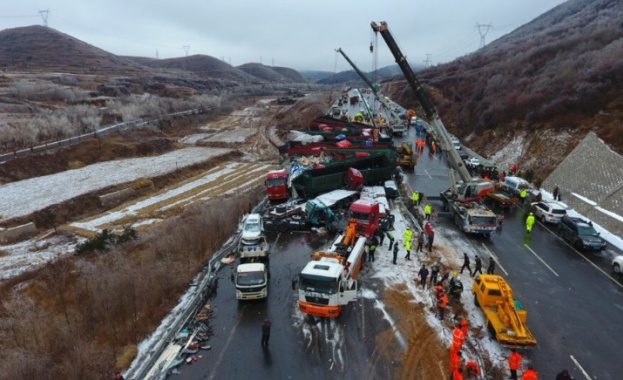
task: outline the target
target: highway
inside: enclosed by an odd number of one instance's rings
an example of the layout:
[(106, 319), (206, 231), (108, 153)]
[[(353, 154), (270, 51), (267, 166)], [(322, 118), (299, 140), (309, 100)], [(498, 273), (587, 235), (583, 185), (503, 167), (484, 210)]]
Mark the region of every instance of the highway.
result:
[[(183, 364), (176, 378), (187, 379), (256, 378), (303, 379), (396, 379), (401, 365), (400, 346), (388, 351), (373, 346), (378, 334), (387, 329), (388, 323), (372, 299), (361, 297), (358, 303), (349, 305), (337, 320), (308, 319), (298, 310), (297, 297), (291, 283), (308, 260), (310, 253), (327, 244), (326, 240), (304, 233), (267, 236), (272, 245), (270, 292), (267, 300), (256, 302), (238, 302), (229, 279), (230, 269), (221, 269), (218, 293), (212, 301), (216, 314), (211, 323), (216, 334), (210, 341), (211, 351), (199, 351), (203, 358), (192, 364)], [(621, 253), (612, 247), (601, 253), (580, 253), (561, 240), (551, 228), (538, 222), (530, 237), (525, 236), (523, 209), (508, 210), (502, 229), (490, 239), (466, 235), (458, 231), (448, 218), (440, 217), (434, 221), (438, 231), (459, 247), (469, 247), (470, 254), (475, 252), (486, 260), (492, 254), (498, 262), (497, 272), (505, 277), (513, 289), (515, 298), (521, 300), (528, 313), (528, 325), (539, 342), (536, 348), (521, 351), (543, 378), (553, 378), (562, 368), (567, 368), (576, 379), (619, 379), (622, 369), (619, 348), (623, 335), (619, 327), (623, 313), (623, 280), (614, 277), (610, 267), (612, 256)], [(415, 172), (405, 172), (405, 178), (412, 188), (428, 195), (436, 195), (448, 187), (446, 163), (442, 159), (424, 154), (418, 162)], [(260, 347), (261, 323), (265, 317), (272, 321), (272, 330), (269, 349)], [(366, 278), (366, 268), (360, 276), (364, 291), (382, 294), (383, 290), (378, 281)], [(412, 141), (414, 137), (412, 128), (409, 135), (396, 141)], [(471, 294), (463, 294), (463, 302), (471, 301)], [(506, 364), (503, 358), (498, 364), (505, 368)], [(433, 204), (438, 211), (441, 203)]]

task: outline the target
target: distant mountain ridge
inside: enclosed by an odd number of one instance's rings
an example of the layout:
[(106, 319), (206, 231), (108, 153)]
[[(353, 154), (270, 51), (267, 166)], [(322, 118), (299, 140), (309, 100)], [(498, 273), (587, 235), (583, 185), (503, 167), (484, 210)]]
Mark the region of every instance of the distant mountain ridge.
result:
[(160, 70), (168, 70), (174, 72), (185, 71), (194, 75), (199, 79), (219, 80), (226, 86), (241, 84), (292, 83), (306, 83), (305, 78), (295, 70), (284, 67), (270, 67), (255, 63), (250, 63), (235, 67), (219, 59), (206, 55), (195, 55), (184, 57), (161, 59), (142, 57), (117, 56), (51, 28), (36, 25), (24, 27), (0, 30), (0, 69), (7, 71), (32, 72), (56, 72), (80, 74), (99, 74), (153, 76)]

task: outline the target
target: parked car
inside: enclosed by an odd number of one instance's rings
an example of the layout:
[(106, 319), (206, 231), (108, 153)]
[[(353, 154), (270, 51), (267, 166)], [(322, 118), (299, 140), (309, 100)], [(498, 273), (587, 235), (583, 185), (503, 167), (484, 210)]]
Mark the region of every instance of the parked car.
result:
[(461, 159), (465, 161), (468, 159), (469, 159), (469, 155), (466, 151), (462, 150), (459, 150), (458, 152)]
[(541, 202), (532, 203), (534, 210), (534, 214), (536, 218), (540, 220), (544, 223), (552, 223), (556, 224), (559, 223), (560, 219), (566, 215), (566, 209), (564, 205), (558, 202), (552, 201), (539, 201)]
[(519, 196), (522, 189), (528, 190), (530, 187), (529, 183), (525, 180), (519, 177), (511, 176), (506, 176), (504, 180), (500, 185), (502, 190), (514, 196)]
[(613, 271), (617, 274), (622, 274), (623, 268), (623, 255), (619, 255), (614, 258), (612, 264)]
[(558, 224), (558, 233), (566, 240), (573, 244), (577, 249), (586, 250), (594, 250), (601, 251), (606, 248), (607, 244), (604, 239), (599, 236), (600, 234), (593, 228), (592, 223), (583, 219), (576, 217), (570, 217), (569, 215), (565, 215)]

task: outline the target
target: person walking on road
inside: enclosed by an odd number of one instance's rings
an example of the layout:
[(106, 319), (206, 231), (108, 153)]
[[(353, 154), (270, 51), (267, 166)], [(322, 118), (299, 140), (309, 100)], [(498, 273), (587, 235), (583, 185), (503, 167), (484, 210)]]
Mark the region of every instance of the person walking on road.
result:
[(262, 337), (261, 341), (262, 347), (267, 348), (269, 344), (270, 333), (271, 327), (271, 322), (266, 318), (263, 323), (261, 329), (262, 327)]
[(443, 320), (445, 315), (445, 308), (447, 307), (448, 299), (447, 295), (442, 291), (440, 294), (437, 304), (438, 308), (439, 318), (441, 320)]
[(405, 241), (406, 254), (405, 258), (406, 260), (410, 260), (411, 243), (410, 239), (409, 241)]
[(475, 268), (471, 276), (474, 277), (475, 277), (477, 272), (481, 274), (482, 274), (482, 263), (481, 259), (477, 254), (475, 257)]
[(512, 349), (508, 361), (510, 372), (510, 379), (514, 380), (518, 380), (517, 373), (517, 372), (521, 367), (522, 360), (522, 356), (518, 353), (516, 349)]
[(425, 212), (426, 220), (430, 221), (433, 209), (431, 204), (429, 203), (425, 205)]
[(436, 262), (436, 263), (431, 266), (431, 271), (430, 284), (431, 286), (437, 283), (437, 280), (440, 268), (439, 261)]
[(571, 377), (566, 369), (564, 369), (556, 376), (556, 380), (573, 380), (573, 378)]
[(520, 191), (520, 202), (523, 206), (525, 203), (525, 202), (527, 195), (527, 190), (525, 188)]
[(467, 254), (468, 253), (464, 253), (463, 260), (463, 264), (461, 268), (460, 273), (462, 274), (464, 269), (468, 269), (470, 275), (471, 277), (472, 273), (470, 266), (470, 260)]
[(412, 195), (412, 201), (413, 201), (415, 206), (417, 206), (419, 205), (420, 197), (420, 193), (416, 191), (414, 191)]
[(399, 242), (398, 242), (394, 245), (393, 250), (393, 264), (396, 264), (397, 258), (399, 247)]
[(418, 273), (418, 274), (420, 278), (420, 283), (425, 290), (426, 287), (426, 281), (429, 274), (429, 271), (423, 263), (422, 265)]
[(433, 229), (430, 229), (428, 232), (428, 251), (431, 252), (432, 252), (433, 243), (434, 239), (435, 233)]
[(558, 195), (559, 197), (560, 190), (558, 186), (559, 185), (556, 185), (553, 191), (553, 197), (555, 201), (557, 201), (559, 200)]
[(371, 243), (369, 247), (368, 254), (368, 261), (370, 262), (374, 262), (375, 260), (375, 251), (377, 246), (376, 245), (376, 240), (377, 239), (373, 238)]
[(526, 221), (526, 234), (529, 235), (531, 234), (532, 229), (535, 222), (535, 217), (533, 213), (531, 212), (527, 218)]
[(388, 232), (387, 231), (387, 235), (389, 240), (389, 250), (392, 250), (392, 248), (394, 244), (394, 237), (392, 233)]
[(493, 275), (495, 271), (495, 262), (492, 257), (490, 257), (488, 263), (487, 274)]
[(418, 235), (416, 252), (423, 252), (422, 247), (423, 249), (424, 239), (424, 232), (420, 232), (420, 234)]

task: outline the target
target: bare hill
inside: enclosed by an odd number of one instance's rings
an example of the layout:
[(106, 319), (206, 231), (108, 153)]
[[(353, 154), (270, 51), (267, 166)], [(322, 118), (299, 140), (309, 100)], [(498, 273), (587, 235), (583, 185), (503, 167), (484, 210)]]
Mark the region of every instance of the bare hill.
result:
[(85, 74), (92, 73), (113, 73), (136, 74), (146, 72), (147, 68), (137, 63), (110, 53), (53, 29), (37, 25), (8, 29), (0, 31), (0, 68), (11, 71), (46, 72), (54, 71), (59, 72), (81, 73)]
[[(552, 171), (587, 132), (592, 130), (619, 153), (623, 152), (623, 134), (620, 127), (623, 122), (623, 94), (620, 90), (623, 80), (623, 5), (620, 0), (569, 0), (475, 53), (425, 71), (420, 76), (424, 82), (434, 87), (434, 99), (446, 126), (486, 156), (501, 149), (514, 139), (522, 143), (515, 158), (525, 167), (532, 167), (541, 179)], [(402, 80), (387, 84), (407, 106), (415, 106), (415, 97)]]
[(305, 83), (307, 82), (303, 76), (297, 71), (293, 69), (284, 67), (271, 67), (272, 70), (275, 71), (288, 79), (293, 82), (298, 83)]
[(229, 82), (240, 82), (246, 84), (260, 84), (266, 82), (260, 78), (252, 76), (241, 70), (230, 65), (222, 60), (206, 55), (191, 55), (193, 56), (165, 59), (149, 59), (141, 58), (139, 61), (151, 67), (158, 68), (173, 69), (191, 72), (200, 77), (210, 79), (217, 78)]
[(258, 63), (248, 63), (235, 67), (238, 69), (246, 73), (255, 77), (260, 78), (269, 82), (284, 82), (289, 81), (288, 79), (276, 71), (269, 67)]

